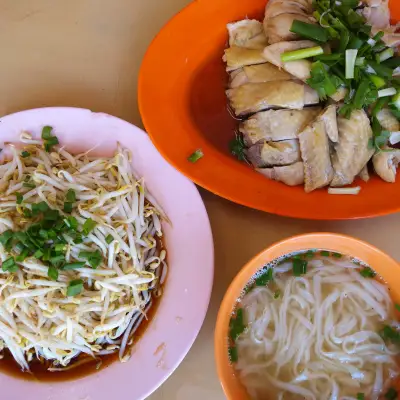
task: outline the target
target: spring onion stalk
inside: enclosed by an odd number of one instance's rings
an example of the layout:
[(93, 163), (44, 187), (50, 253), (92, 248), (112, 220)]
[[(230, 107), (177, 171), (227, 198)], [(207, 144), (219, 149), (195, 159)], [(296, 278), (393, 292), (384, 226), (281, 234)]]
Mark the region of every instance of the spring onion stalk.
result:
[(376, 55), (376, 61), (380, 63), (381, 62), (385, 61), (393, 57), (394, 55), (394, 49), (392, 48), (388, 48), (383, 51), (377, 54)]
[(394, 145), (400, 142), (400, 131), (393, 131), (395, 132), (390, 132), (389, 141), (391, 145)]
[(326, 43), (329, 38), (328, 31), (320, 26), (313, 24), (306, 23), (298, 20), (294, 20), (291, 27), (290, 31), (304, 38), (317, 41), (317, 42)]
[[(0, 162), (0, 302), (1, 306), (0, 353), (7, 348), (22, 369), (29, 371), (29, 362), (37, 358), (49, 362), (49, 371), (74, 367), (77, 356), (84, 355), (94, 358), (106, 353), (118, 353), (122, 362), (129, 358), (129, 345), (139, 324), (152, 304), (152, 298), (161, 294), (161, 285), (167, 271), (166, 252), (157, 245), (163, 234), (161, 222), (166, 217), (144, 185), (143, 179), (137, 179), (131, 164), (132, 157), (129, 151), (118, 145), (114, 156), (101, 158), (92, 156), (89, 152), (75, 156), (55, 144), (51, 127), (44, 127), (41, 140), (35, 140), (28, 133), (21, 134), (21, 139), (31, 156), (25, 159), (15, 145), (6, 145), (10, 157)], [(65, 202), (69, 203), (68, 212), (64, 213)]]
[(400, 110), (400, 90), (398, 93), (393, 96), (391, 100), (392, 100), (392, 105), (398, 110)]
[(355, 66), (364, 66), (365, 62), (365, 57), (357, 57), (355, 62)]
[(386, 81), (384, 79), (377, 75), (369, 75), (369, 77), (370, 79), (377, 89), (379, 89), (385, 86), (386, 85)]
[(356, 195), (360, 193), (361, 187), (357, 186), (358, 187), (344, 188), (328, 188), (328, 194), (341, 195)]
[(323, 54), (324, 52), (321, 46), (316, 46), (316, 47), (301, 49), (281, 54), (281, 61), (283, 62), (287, 62), (304, 59)]
[(354, 74), (355, 64), (358, 52), (358, 50), (356, 49), (347, 49), (345, 53), (345, 75), (346, 79), (354, 79)]
[(201, 159), (204, 155), (201, 149), (197, 149), (196, 151), (191, 154), (188, 158), (188, 161), (192, 163), (194, 163)]
[(390, 96), (392, 96), (396, 94), (396, 89), (394, 88), (386, 88), (378, 91), (378, 97), (380, 98)]

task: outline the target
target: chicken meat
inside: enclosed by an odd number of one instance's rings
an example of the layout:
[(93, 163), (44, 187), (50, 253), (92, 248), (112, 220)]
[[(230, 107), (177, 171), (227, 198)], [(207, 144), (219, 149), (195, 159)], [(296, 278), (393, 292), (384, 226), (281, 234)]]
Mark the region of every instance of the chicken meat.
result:
[(268, 44), (267, 40), (262, 23), (256, 20), (245, 19), (237, 22), (228, 24), (227, 27), (229, 35), (229, 45), (251, 49), (262, 49)]
[(372, 162), (374, 167), (375, 172), (385, 181), (390, 183), (394, 183), (396, 179), (397, 166), (400, 162), (400, 150), (395, 149), (391, 149), (386, 146), (385, 151), (380, 151), (375, 154), (372, 158)]
[(229, 72), (241, 68), (245, 66), (265, 63), (266, 59), (264, 58), (262, 49), (251, 49), (235, 46), (233, 46), (226, 49), (224, 53), (223, 60), (227, 65), (226, 70)]
[(260, 173), (270, 179), (282, 182), (287, 185), (292, 186), (300, 185), (304, 183), (304, 170), (303, 163), (300, 161), (291, 165), (283, 166), (277, 166), (270, 168), (256, 168), (256, 171)]

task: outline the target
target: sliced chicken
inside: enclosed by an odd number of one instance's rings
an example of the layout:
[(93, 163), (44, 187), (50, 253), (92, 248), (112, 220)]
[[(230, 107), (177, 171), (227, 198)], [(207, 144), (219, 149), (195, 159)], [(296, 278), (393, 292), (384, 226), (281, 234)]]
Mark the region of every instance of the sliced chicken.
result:
[(336, 105), (329, 105), (320, 116), (320, 118), (323, 122), (324, 123), (326, 132), (330, 140), (335, 143), (338, 142), (339, 135), (338, 130), (336, 111), (337, 110)]
[(269, 110), (255, 114), (247, 120), (240, 124), (239, 129), (243, 136), (244, 141), (247, 146), (250, 146), (261, 141), (276, 141), (288, 139), (293, 139), (297, 138), (298, 133), (302, 131), (319, 114), (321, 109), (318, 107), (312, 107), (301, 110)]
[(339, 140), (335, 147), (335, 151), (332, 158), (335, 174), (330, 186), (338, 187), (351, 184), (355, 178), (369, 161), (375, 151), (369, 148), (369, 141), (372, 137), (372, 131), (369, 119), (366, 113), (362, 110), (357, 110), (352, 112), (350, 119), (339, 117), (338, 120)]
[(291, 32), (290, 30), (294, 20), (297, 20), (308, 23), (315, 23), (315, 20), (311, 17), (303, 13), (283, 13), (271, 18), (265, 19), (264, 22), (264, 29), (269, 43), (271, 44), (283, 41), (294, 40), (299, 39), (298, 35)]
[(267, 142), (256, 144), (247, 149), (245, 153), (249, 161), (257, 168), (262, 168), (272, 166), (280, 166), (292, 164), (300, 160), (300, 152), (298, 140), (286, 140), (278, 142)]
[(372, 27), (371, 31), (372, 35), (376, 35), (379, 31), (383, 31), (384, 35), (382, 39), (385, 44), (390, 47), (396, 47), (400, 46), (400, 33), (394, 33), (395, 27), (388, 28), (383, 30), (378, 28)]
[(223, 58), (223, 61), (227, 63), (227, 68), (225, 69), (229, 72), (248, 65), (252, 65), (265, 63), (266, 59), (264, 58), (262, 49), (249, 49), (236, 46), (233, 46), (226, 49), (225, 50)]
[(232, 72), (230, 78), (230, 87), (233, 88), (240, 86), (247, 83), (259, 83), (264, 82), (286, 80), (290, 80), (294, 78), (291, 75), (284, 71), (269, 63), (247, 66)]
[(368, 165), (365, 165), (358, 175), (360, 179), (364, 181), (364, 182), (368, 182), (370, 178), (368, 169)]
[(291, 165), (283, 166), (278, 166), (270, 168), (258, 168), (255, 170), (270, 179), (282, 182), (290, 186), (294, 186), (303, 184), (304, 180), (304, 170), (303, 163), (299, 161)]
[(301, 109), (306, 105), (318, 104), (319, 100), (317, 92), (304, 84), (292, 81), (275, 81), (277, 82), (253, 83), (249, 83), (233, 89), (227, 90), (227, 96), (234, 111), (237, 116), (241, 116), (267, 109), (277, 108)]
[(281, 62), (281, 56), (283, 53), (316, 46), (317, 45), (315, 42), (307, 40), (300, 40), (291, 42), (287, 41), (273, 44), (266, 47), (263, 54), (264, 58), (271, 63), (278, 67), (283, 69), (299, 79), (304, 81), (310, 77), (311, 65), (312, 65), (311, 61), (307, 60), (300, 60), (288, 62)]
[[(394, 151), (377, 152), (372, 158), (373, 165), (376, 172), (383, 180), (390, 183), (394, 183), (396, 179), (396, 175), (397, 167), (400, 162), (400, 150), (392, 149)], [(385, 148), (385, 150), (390, 150), (390, 148)]]
[(385, 29), (390, 27), (390, 12), (388, 7), (381, 6), (377, 7), (364, 7), (361, 12), (361, 13), (366, 20), (368, 24), (372, 26), (377, 29)]
[(301, 153), (304, 165), (304, 172), (305, 190), (307, 193), (327, 185), (331, 182), (334, 174), (330, 156), (330, 147), (329, 140), (326, 128), (326, 123), (323, 122), (324, 114), (323, 114), (299, 134)]
[(234, 46), (242, 47), (250, 49), (262, 49), (268, 44), (267, 40), (262, 23), (256, 20), (245, 19), (237, 22), (228, 24), (227, 27), (229, 34), (229, 44), (231, 47)]
[(385, 130), (392, 131), (399, 131), (400, 129), (400, 123), (397, 119), (388, 108), (383, 108), (382, 110), (377, 113), (377, 118), (380, 124)]
[(265, 19), (267, 20), (276, 16), (283, 14), (298, 14), (311, 15), (312, 11), (312, 7), (310, 3), (306, 1), (286, 0), (270, 0), (267, 4), (265, 11)]

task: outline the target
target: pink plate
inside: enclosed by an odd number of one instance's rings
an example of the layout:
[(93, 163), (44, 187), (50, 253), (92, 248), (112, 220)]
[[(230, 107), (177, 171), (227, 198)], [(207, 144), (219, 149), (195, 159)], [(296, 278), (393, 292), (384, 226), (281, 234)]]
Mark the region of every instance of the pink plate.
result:
[(208, 307), (213, 281), (213, 240), (207, 213), (198, 191), (192, 183), (168, 164), (159, 154), (146, 134), (136, 127), (115, 117), (82, 109), (68, 108), (43, 108), (16, 113), (0, 119), (0, 149), (3, 142), (17, 140), (21, 131), (26, 130), (38, 137), (44, 124), (52, 126), (62, 145), (72, 152), (79, 152), (95, 147), (93, 154), (109, 156), (115, 149), (117, 141), (132, 151), (134, 168), (144, 178), (148, 188), (171, 220), (171, 225), (164, 224), (169, 265), (169, 272), (163, 297), (155, 315), (143, 336), (135, 346), (130, 361), (124, 364), (117, 362), (99, 372), (74, 381), (44, 383), (22, 380), (0, 373), (1, 400), (107, 400), (119, 398), (133, 400), (143, 399), (160, 386), (177, 367), (189, 350), (201, 327)]

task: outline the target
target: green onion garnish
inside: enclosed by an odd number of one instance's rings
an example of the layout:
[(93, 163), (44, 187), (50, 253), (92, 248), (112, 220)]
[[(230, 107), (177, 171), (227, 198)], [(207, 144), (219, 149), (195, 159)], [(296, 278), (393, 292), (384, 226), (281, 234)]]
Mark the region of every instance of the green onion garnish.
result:
[(307, 266), (308, 262), (304, 260), (298, 259), (294, 259), (292, 260), (293, 264), (293, 275), (296, 276), (300, 276), (307, 273)]
[(354, 74), (355, 64), (358, 52), (358, 50), (356, 49), (347, 49), (345, 53), (345, 75), (346, 79), (352, 79), (354, 78)]
[(328, 31), (320, 26), (303, 22), (298, 20), (294, 20), (290, 30), (291, 32), (308, 39), (315, 40), (319, 42), (323, 43), (327, 42), (329, 38)]
[(378, 93), (378, 97), (380, 98), (385, 97), (392, 96), (396, 94), (396, 89), (392, 87), (391, 88), (387, 88), (379, 90)]
[(73, 263), (65, 264), (62, 269), (65, 270), (70, 270), (82, 268), (85, 266), (85, 262), (75, 262)]
[(83, 289), (83, 281), (81, 279), (77, 279), (77, 280), (71, 280), (67, 288), (67, 296), (75, 296), (79, 294), (80, 294)]
[(395, 307), (397, 311), (400, 311), (400, 305), (399, 304), (395, 304)]
[(281, 61), (283, 62), (287, 62), (304, 59), (323, 54), (324, 52), (321, 46), (316, 46), (316, 47), (301, 49), (293, 51), (288, 52), (281, 54)]
[(24, 158), (26, 158), (30, 156), (31, 155), (30, 152), (26, 151), (22, 151), (21, 156)]
[(20, 254), (16, 256), (16, 261), (18, 262), (22, 262), (29, 256), (29, 252), (30, 252), (28, 248), (25, 247), (21, 252)]
[(2, 263), (2, 270), (4, 271), (8, 271), (13, 273), (17, 271), (18, 270), (18, 266), (16, 265), (14, 257), (10, 257)]
[(276, 290), (274, 294), (274, 299), (278, 299), (279, 298), (281, 294), (280, 290)]
[(53, 266), (49, 266), (48, 271), (48, 277), (53, 280), (56, 281), (57, 281), (59, 274), (59, 272), (57, 268)]
[(114, 239), (112, 235), (110, 234), (106, 236), (105, 240), (107, 244), (110, 244)]
[(268, 268), (264, 273), (256, 278), (255, 281), (256, 286), (264, 286), (273, 279), (273, 270), (272, 268)]
[(15, 193), (16, 199), (17, 204), (21, 204), (23, 200), (23, 195), (21, 193), (17, 192)]
[(196, 162), (204, 156), (204, 155), (201, 149), (198, 149), (189, 156), (188, 159), (189, 162), (194, 163)]
[(376, 87), (378, 90), (386, 85), (386, 80), (377, 75), (369, 75), (370, 80), (371, 80)]
[(243, 309), (239, 308), (236, 313), (236, 317), (232, 317), (230, 321), (230, 337), (234, 342), (245, 329), (245, 327), (243, 319)]
[(50, 126), (44, 126), (42, 130), (42, 136), (41, 134), (42, 139), (47, 140), (51, 138), (52, 136), (52, 134), (51, 133), (53, 128)]
[(70, 229), (75, 230), (78, 228), (78, 222), (76, 218), (72, 216), (67, 217), (69, 218), (64, 219), (65, 224), (70, 228)]
[(380, 63), (389, 59), (393, 57), (394, 55), (394, 49), (390, 47), (377, 54), (376, 55), (376, 60), (379, 64)]
[(87, 236), (94, 228), (97, 224), (97, 223), (90, 218), (88, 218), (83, 225), (83, 233)]
[(8, 230), (0, 234), (0, 242), (4, 247), (10, 239), (14, 236), (14, 234), (12, 230)]
[(67, 202), (71, 202), (72, 203), (76, 201), (76, 194), (74, 190), (73, 189), (69, 189), (67, 192), (66, 196), (66, 200)]
[(359, 400), (364, 400), (365, 398), (363, 393), (357, 393), (357, 395), (356, 399)]
[(333, 252), (332, 251), (331, 255), (336, 258), (341, 258), (342, 256), (342, 254), (341, 253)]
[(73, 208), (73, 203), (71, 202), (65, 202), (64, 205), (63, 211), (67, 213), (71, 213)]
[(237, 362), (238, 358), (237, 348), (232, 346), (228, 348), (229, 360), (230, 358), (231, 363), (233, 363)]
[(369, 267), (364, 267), (360, 272), (361, 275), (366, 278), (374, 278), (376, 276), (376, 272), (374, 271)]

